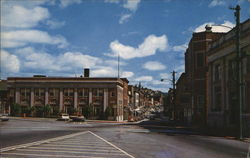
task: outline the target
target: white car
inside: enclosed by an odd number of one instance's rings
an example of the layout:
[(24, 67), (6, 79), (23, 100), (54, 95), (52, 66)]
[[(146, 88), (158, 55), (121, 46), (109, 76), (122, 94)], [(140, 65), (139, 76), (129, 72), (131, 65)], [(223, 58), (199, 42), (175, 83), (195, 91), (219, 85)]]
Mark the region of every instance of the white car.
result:
[(57, 119), (60, 120), (64, 120), (65, 121), (70, 120), (70, 118), (68, 114), (61, 114), (59, 118)]
[(7, 114), (0, 114), (0, 120), (3, 121), (8, 121), (9, 119)]

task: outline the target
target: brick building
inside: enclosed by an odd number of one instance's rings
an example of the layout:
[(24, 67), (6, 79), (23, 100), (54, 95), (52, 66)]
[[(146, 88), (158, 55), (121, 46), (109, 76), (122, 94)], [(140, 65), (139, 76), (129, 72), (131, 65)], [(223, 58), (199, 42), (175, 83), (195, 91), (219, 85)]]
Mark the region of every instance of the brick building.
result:
[(12, 105), (14, 103), (18, 103), (23, 107), (27, 106), (32, 107), (50, 105), (53, 111), (58, 111), (64, 113), (70, 113), (73, 109), (83, 114), (85, 107), (90, 106), (93, 111), (93, 118), (99, 119), (105, 112), (108, 106), (111, 112), (110, 113), (109, 119), (120, 121), (123, 120), (123, 111), (124, 107), (128, 105), (128, 80), (125, 78), (103, 78), (81, 77), (55, 77), (37, 76), (32, 77), (11, 77), (7, 78), (8, 106)]
[[(207, 87), (206, 81), (207, 75), (207, 52), (211, 43), (212, 42), (222, 36), (225, 33), (220, 33), (212, 32), (211, 27), (212, 26), (207, 25), (204, 32), (197, 32), (193, 33), (192, 37), (188, 45), (188, 47), (185, 53), (185, 75), (181, 79), (185, 81), (185, 91), (181, 91), (177, 90), (177, 92), (182, 93), (189, 93), (190, 97), (186, 102), (183, 108), (184, 109), (189, 109), (189, 117), (190, 117), (190, 112), (192, 116), (192, 123), (199, 124), (205, 124), (206, 122), (206, 105), (207, 99), (206, 95)], [(179, 95), (186, 95), (184, 94), (176, 94)], [(191, 118), (186, 118), (187, 119), (191, 120), (189, 119)], [(191, 112), (190, 110), (191, 107)]]
[[(208, 124), (212, 126), (228, 127), (232, 126), (236, 126), (239, 122), (239, 104), (237, 100), (238, 91), (237, 80), (237, 65), (237, 58), (235, 42), (235, 28), (229, 32), (221, 37), (217, 40), (212, 43), (208, 53), (208, 100)], [(250, 125), (250, 56), (245, 56), (241, 59), (242, 63), (242, 73), (244, 90), (243, 91), (243, 119), (245, 127)], [(240, 25), (240, 49), (241, 53), (250, 52), (250, 19), (249, 19)]]

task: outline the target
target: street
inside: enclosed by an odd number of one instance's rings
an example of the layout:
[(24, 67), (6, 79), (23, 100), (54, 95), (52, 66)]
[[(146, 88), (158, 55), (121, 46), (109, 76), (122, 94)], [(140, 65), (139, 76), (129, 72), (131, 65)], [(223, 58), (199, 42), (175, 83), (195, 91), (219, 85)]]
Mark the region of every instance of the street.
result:
[(95, 122), (76, 123), (72, 122), (56, 121), (52, 119), (32, 119), (12, 118), (6, 122), (0, 122), (1, 130), (1, 134), (0, 138), (1, 142), (1, 157), (115, 157), (158, 158), (229, 158), (249, 158), (249, 143), (227, 138), (207, 136), (201, 135), (188, 131), (157, 126), (152, 122), (146, 125), (136, 124)]

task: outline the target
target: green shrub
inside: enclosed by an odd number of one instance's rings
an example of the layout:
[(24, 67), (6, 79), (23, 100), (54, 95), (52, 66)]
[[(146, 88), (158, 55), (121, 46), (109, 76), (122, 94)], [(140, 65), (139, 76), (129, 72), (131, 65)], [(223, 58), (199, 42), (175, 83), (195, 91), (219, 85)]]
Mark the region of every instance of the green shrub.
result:
[(21, 107), (20, 104), (16, 103), (15, 103), (11, 105), (11, 113), (10, 111), (11, 116), (20, 116), (21, 111)]

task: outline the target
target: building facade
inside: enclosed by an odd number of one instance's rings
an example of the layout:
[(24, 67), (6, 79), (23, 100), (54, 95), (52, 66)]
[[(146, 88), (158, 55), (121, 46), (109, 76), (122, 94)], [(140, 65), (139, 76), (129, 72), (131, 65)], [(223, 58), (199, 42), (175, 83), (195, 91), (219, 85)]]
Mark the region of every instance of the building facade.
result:
[[(184, 118), (190, 120), (190, 113), (192, 117), (192, 123), (196, 124), (205, 125), (206, 123), (207, 112), (206, 110), (207, 104), (206, 106), (207, 98), (206, 94), (207, 90), (207, 65), (208, 67), (207, 58), (207, 52), (211, 43), (223, 35), (223, 33), (212, 32), (211, 26), (207, 25), (205, 28), (206, 30), (202, 32), (193, 33), (192, 37), (188, 45), (188, 47), (185, 53), (185, 76), (183, 76), (185, 82), (185, 91), (179, 93), (189, 93), (190, 97), (188, 103), (182, 109), (188, 109), (188, 118)], [(184, 94), (178, 94), (181, 95), (186, 95)]]
[(85, 108), (90, 106), (92, 113), (92, 117), (97, 119), (104, 115), (108, 107), (109, 111), (109, 119), (120, 121), (123, 120), (123, 111), (124, 107), (128, 105), (128, 80), (124, 78), (107, 78), (73, 77), (55, 77), (37, 76), (35, 77), (11, 77), (7, 78), (8, 106), (10, 106), (15, 103), (19, 104), (22, 107), (36, 107), (48, 105), (52, 106), (52, 112), (58, 111), (61, 113), (72, 113), (72, 109), (75, 112), (84, 113)]
[[(239, 92), (237, 82), (237, 75), (239, 71), (237, 68), (237, 58), (235, 42), (235, 28), (217, 40), (212, 43), (210, 49), (208, 53), (208, 88), (208, 123), (210, 126), (225, 127), (237, 126), (239, 123), (239, 103), (237, 100)], [(243, 55), (243, 57), (241, 60), (243, 84), (243, 88), (242, 97), (243, 105), (242, 109), (243, 113), (243, 122), (245, 127), (250, 127), (250, 56)], [(250, 19), (249, 19), (240, 25), (240, 52), (243, 54), (250, 51)]]

